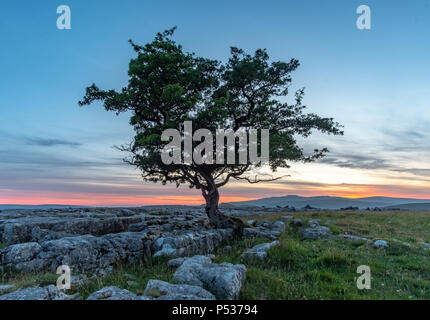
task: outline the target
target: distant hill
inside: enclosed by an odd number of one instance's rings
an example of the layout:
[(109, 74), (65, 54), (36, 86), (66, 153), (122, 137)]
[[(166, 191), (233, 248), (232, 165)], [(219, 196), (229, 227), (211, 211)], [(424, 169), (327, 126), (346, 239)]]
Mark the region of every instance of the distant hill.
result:
[[(422, 208), (427, 208), (425, 205), (430, 203), (430, 199), (416, 199), (402, 198), (380, 197), (369, 197), (354, 199), (339, 197), (322, 196), (310, 197), (303, 197), (295, 195), (288, 195), (281, 197), (273, 197), (247, 201), (233, 202), (226, 203), (222, 205), (233, 207), (264, 207), (268, 208), (277, 206), (281, 207), (292, 206), (298, 209), (302, 208), (308, 205), (312, 207), (323, 209), (339, 209), (349, 207), (357, 207), (361, 209), (380, 207), (380, 208), (389, 207), (398, 207), (403, 204), (403, 209), (407, 209), (410, 205), (422, 204)], [(420, 209), (424, 211), (428, 209)]]
[(0, 204), (0, 210), (17, 209), (52, 209), (59, 208), (57, 209), (64, 208), (74, 208), (85, 207), (85, 206), (65, 205), (48, 204), (40, 205), (26, 205), (8, 204)]
[(399, 209), (403, 210), (422, 211), (430, 211), (430, 202), (426, 202), (428, 203), (408, 203), (397, 205), (396, 205), (385, 207), (387, 209)]

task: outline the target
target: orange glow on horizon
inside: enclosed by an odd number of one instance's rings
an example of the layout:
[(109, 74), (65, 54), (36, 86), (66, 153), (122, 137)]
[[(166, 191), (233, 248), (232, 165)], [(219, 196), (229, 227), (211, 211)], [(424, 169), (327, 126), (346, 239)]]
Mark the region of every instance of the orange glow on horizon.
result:
[[(41, 205), (48, 204), (57, 205), (98, 206), (132, 206), (155, 205), (200, 205), (205, 204), (202, 196), (197, 194), (181, 195), (167, 194), (169, 195), (150, 195), (134, 196), (119, 194), (95, 194), (73, 193), (51, 192), (43, 192), (39, 191), (35, 192), (6, 192), (0, 191), (0, 204), (33, 205)], [(422, 195), (416, 194), (385, 193), (381, 192), (370, 193), (361, 192), (353, 193), (345, 191), (326, 192), (316, 191), (312, 191), (305, 194), (297, 194), (305, 197), (318, 196), (324, 195), (338, 197), (343, 197), (352, 199), (377, 196), (396, 197), (426, 199)], [(245, 196), (233, 195), (221, 195), (220, 202), (229, 202), (255, 200), (260, 198), (286, 195), (292, 193), (286, 193), (279, 190), (277, 193), (263, 194)]]
[[(18, 195), (15, 193), (4, 197), (0, 191), (0, 204), (31, 205), (42, 205), (46, 204), (57, 205), (107, 206), (130, 206), (153, 205), (199, 205), (204, 204), (204, 198), (200, 195), (151, 195), (133, 196), (118, 194), (92, 194), (49, 192), (27, 192), (30, 194), (22, 194)], [(257, 199), (259, 197), (245, 197), (224, 195), (226, 196), (221, 196), (220, 202), (244, 201)]]

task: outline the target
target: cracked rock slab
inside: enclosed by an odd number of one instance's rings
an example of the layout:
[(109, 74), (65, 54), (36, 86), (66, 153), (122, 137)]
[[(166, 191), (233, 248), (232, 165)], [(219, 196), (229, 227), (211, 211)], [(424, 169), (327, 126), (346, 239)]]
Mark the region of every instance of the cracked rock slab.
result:
[(178, 268), (186, 261), (191, 260), (197, 263), (203, 264), (206, 263), (211, 263), (212, 261), (212, 257), (214, 257), (209, 255), (207, 256), (200, 255), (196, 255), (192, 257), (184, 257), (180, 258), (172, 259), (168, 261), (168, 266), (172, 268)]
[(360, 242), (360, 241), (364, 242), (368, 242), (371, 241), (371, 240), (364, 237), (356, 236), (357, 235), (345, 234), (340, 234), (335, 236), (337, 239), (349, 241), (355, 241)]
[(110, 287), (105, 287), (91, 294), (87, 299), (88, 300), (142, 300), (137, 295), (127, 290), (118, 288), (119, 287), (112, 286), (108, 286)]
[(176, 271), (173, 278), (173, 283), (178, 284), (185, 284), (199, 286), (212, 293), (218, 299), (222, 299), (229, 300), (236, 299), (239, 295), (241, 287), (246, 275), (246, 267), (241, 264), (235, 265), (228, 263), (217, 264), (208, 262), (203, 262), (197, 259), (192, 259), (192, 258), (183, 262), (181, 266)]
[(77, 295), (66, 295), (55, 286), (54, 285), (50, 285), (45, 287), (35, 287), (20, 289), (10, 293), (5, 294), (0, 296), (0, 300), (73, 300), (77, 298)]
[(15, 290), (16, 288), (16, 286), (14, 285), (0, 285), (0, 295), (2, 295), (10, 292)]
[(265, 238), (270, 240), (274, 240), (275, 239), (280, 235), (279, 231), (272, 230), (260, 227), (255, 227), (257, 228), (244, 228), (243, 232), (243, 236), (246, 237), (254, 237)]
[(267, 251), (271, 248), (277, 246), (279, 246), (280, 242), (278, 241), (274, 241), (270, 243), (265, 243), (259, 244), (245, 251), (242, 255), (242, 259), (247, 260), (257, 259), (258, 260), (263, 260), (267, 258)]
[(328, 227), (320, 226), (315, 226), (317, 227), (306, 228), (300, 231), (303, 238), (308, 239), (326, 239), (331, 237), (331, 232), (329, 228)]
[(172, 284), (159, 280), (149, 280), (145, 290), (144, 295), (153, 297), (158, 300), (215, 300), (215, 296), (211, 293), (201, 287), (192, 285), (180, 284)]

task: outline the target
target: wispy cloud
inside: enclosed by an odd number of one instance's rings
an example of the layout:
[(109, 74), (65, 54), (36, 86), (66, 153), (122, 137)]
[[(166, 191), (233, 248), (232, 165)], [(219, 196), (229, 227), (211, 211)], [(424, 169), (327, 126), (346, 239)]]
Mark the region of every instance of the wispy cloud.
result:
[(81, 143), (58, 139), (34, 138), (26, 137), (25, 137), (25, 143), (28, 145), (41, 146), (45, 147), (64, 146), (77, 147), (82, 145)]
[(319, 162), (329, 164), (344, 168), (363, 169), (389, 169), (391, 166), (386, 160), (381, 158), (374, 155), (367, 155), (349, 154), (345, 154), (335, 153), (323, 159)]

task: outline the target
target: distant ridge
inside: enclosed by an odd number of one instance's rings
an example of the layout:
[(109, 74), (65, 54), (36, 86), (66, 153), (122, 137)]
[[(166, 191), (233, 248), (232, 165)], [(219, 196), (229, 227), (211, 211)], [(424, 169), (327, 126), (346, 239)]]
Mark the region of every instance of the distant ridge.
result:
[(0, 210), (15, 209), (53, 209), (58, 208), (56, 209), (65, 208), (82, 208), (87, 207), (89, 206), (69, 205), (50, 204), (36, 205), (28, 205), (8, 204), (0, 204)]
[(404, 204), (396, 205), (385, 207), (385, 209), (398, 209), (403, 210), (422, 211), (430, 211), (430, 201), (426, 203), (408, 203)]
[(350, 207), (357, 207), (360, 209), (373, 208), (377, 207), (382, 208), (388, 207), (393, 208), (398, 207), (402, 209), (417, 210), (430, 210), (430, 199), (397, 198), (376, 196), (353, 199), (341, 197), (321, 196), (309, 197), (305, 197), (294, 195), (287, 195), (287, 196), (263, 198), (255, 200), (225, 203), (221, 205), (232, 207), (264, 207), (268, 208), (273, 207), (284, 207), (289, 206), (298, 209), (302, 208), (308, 205), (315, 208), (326, 209), (338, 209)]

